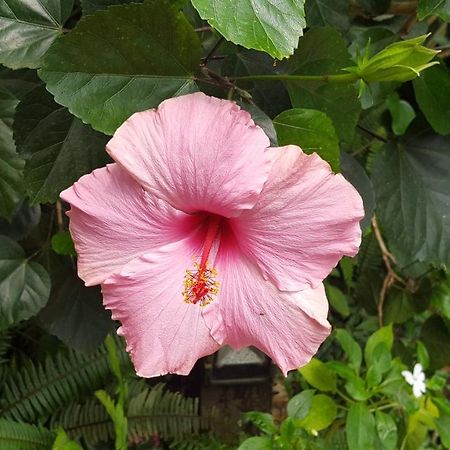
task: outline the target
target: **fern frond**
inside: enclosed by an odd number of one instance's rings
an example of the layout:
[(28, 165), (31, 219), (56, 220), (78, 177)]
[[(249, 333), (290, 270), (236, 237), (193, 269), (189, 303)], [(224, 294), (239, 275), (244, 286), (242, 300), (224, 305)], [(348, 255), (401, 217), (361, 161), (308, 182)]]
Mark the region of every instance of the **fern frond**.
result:
[[(30, 361), (26, 363), (17, 371), (10, 371), (6, 376), (3, 387), (3, 393), (0, 405), (0, 416), (27, 422), (43, 421), (51, 414), (73, 401), (93, 392), (112, 380), (113, 376), (108, 363), (108, 353), (103, 345), (97, 352), (87, 355), (73, 351), (57, 353), (53, 358), (48, 357), (43, 364)], [(124, 350), (121, 354), (123, 363), (127, 358)]]
[(44, 428), (29, 424), (0, 419), (0, 449), (9, 450), (46, 450), (50, 449), (54, 439), (53, 433), (49, 430)]
[[(185, 436), (198, 433), (201, 425), (201, 419), (199, 415), (198, 399), (186, 398), (179, 393), (167, 391), (162, 383), (150, 388), (146, 385), (138, 383), (143, 390), (130, 399), (127, 413), (128, 425), (128, 441), (132, 443), (138, 443), (157, 435), (165, 439), (180, 439)], [(61, 426), (71, 438), (77, 439), (82, 438), (88, 446), (92, 446), (99, 442), (103, 442), (113, 439), (114, 433), (112, 422), (106, 411), (96, 399), (91, 399), (82, 405), (73, 404), (52, 419), (52, 427)]]

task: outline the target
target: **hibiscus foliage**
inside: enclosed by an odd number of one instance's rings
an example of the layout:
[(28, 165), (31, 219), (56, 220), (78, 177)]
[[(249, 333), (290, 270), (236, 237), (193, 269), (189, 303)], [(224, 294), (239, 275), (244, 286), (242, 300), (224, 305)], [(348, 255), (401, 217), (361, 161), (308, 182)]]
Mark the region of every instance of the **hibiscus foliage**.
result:
[[(159, 448), (160, 444), (180, 448), (222, 448), (239, 443), (236, 429), (224, 445), (205, 431), (213, 425), (200, 417), (198, 400), (168, 391), (161, 385), (136, 379), (120, 340), (108, 349), (102, 342), (118, 326), (102, 306), (102, 294), (97, 286), (86, 287), (77, 275), (77, 257), (65, 214), (70, 206), (59, 198), (77, 179), (113, 161), (104, 148), (118, 128), (135, 113), (157, 107), (166, 100), (197, 92), (237, 102), (263, 130), (272, 146), (299, 145), (307, 155), (316, 153), (355, 187), (363, 199), (362, 242), (358, 256), (342, 259), (325, 280), (326, 295), (331, 306), (328, 318), (335, 330), (310, 364), (289, 375), (285, 384), (290, 395), (286, 421), (257, 411), (246, 416), (262, 433), (241, 442), (241, 449), (269, 448), (430, 449), (450, 448), (450, 406), (445, 397), (445, 367), (450, 367), (450, 127), (450, 0), (279, 0), (0, 0), (0, 381), (0, 448), (18, 449), (83, 448)], [(126, 167), (133, 144), (114, 137), (108, 153)], [(421, 363), (427, 381), (424, 394), (417, 400), (409, 384), (416, 361)], [(166, 286), (182, 293), (183, 288), (170, 284), (171, 264), (165, 265)], [(267, 235), (249, 244), (270, 247), (272, 228)], [(182, 130), (189, 118), (180, 113), (172, 127)], [(147, 165), (158, 175), (162, 164), (155, 156)], [(246, 162), (248, 180), (258, 168), (250, 158)], [(126, 284), (129, 274), (116, 274), (114, 282)], [(137, 319), (143, 299), (132, 298)], [(97, 281), (97, 273), (86, 273), (78, 271), (84, 279)], [(112, 307), (116, 319), (128, 314)], [(314, 229), (310, 217), (298, 221)], [(305, 265), (301, 280), (311, 280)], [(99, 196), (98, 211), (108, 201)], [(261, 269), (270, 278), (272, 265)], [(133, 177), (151, 191), (155, 187)], [(138, 235), (145, 239), (147, 222)], [(108, 245), (114, 247), (116, 236), (110, 236)], [(253, 300), (243, 296), (243, 308)], [(342, 195), (342, 216), (347, 213)], [(411, 371), (406, 380), (400, 372)], [(162, 243), (167, 232), (160, 230)], [(107, 283), (102, 292), (110, 295)]]

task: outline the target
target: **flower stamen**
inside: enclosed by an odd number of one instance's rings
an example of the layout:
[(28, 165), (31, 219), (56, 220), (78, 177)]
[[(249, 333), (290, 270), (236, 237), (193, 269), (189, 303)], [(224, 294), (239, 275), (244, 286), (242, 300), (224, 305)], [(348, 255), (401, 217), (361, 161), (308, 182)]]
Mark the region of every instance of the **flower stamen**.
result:
[(193, 304), (200, 303), (201, 306), (205, 306), (212, 302), (217, 294), (219, 289), (219, 282), (216, 281), (217, 273), (216, 269), (208, 266), (208, 259), (214, 242), (219, 232), (219, 226), (222, 218), (218, 216), (212, 216), (209, 220), (208, 227), (201, 257), (200, 263), (195, 262), (193, 269), (186, 270), (186, 274), (184, 280), (184, 289), (182, 293), (185, 302)]

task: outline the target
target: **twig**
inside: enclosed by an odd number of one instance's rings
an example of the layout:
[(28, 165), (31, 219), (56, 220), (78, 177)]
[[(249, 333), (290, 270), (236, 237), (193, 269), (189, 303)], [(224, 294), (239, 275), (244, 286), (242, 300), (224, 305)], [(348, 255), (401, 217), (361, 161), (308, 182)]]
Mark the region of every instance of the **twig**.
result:
[(212, 32), (213, 30), (213, 28), (209, 26), (202, 26), (204, 27), (199, 27), (194, 29), (195, 32)]
[(206, 56), (202, 61), (202, 64), (205, 65), (207, 64), (209, 59), (210, 59), (221, 44), (223, 42), (224, 38), (222, 36), (215, 44)]
[(56, 209), (56, 219), (59, 231), (62, 231), (64, 227), (63, 220), (62, 205), (60, 200), (57, 200), (56, 203), (55, 207)]
[(381, 251), (383, 260), (387, 270), (387, 274), (384, 279), (382, 287), (380, 291), (379, 299), (377, 307), (379, 325), (383, 327), (383, 310), (387, 292), (395, 282), (397, 282), (407, 287), (407, 282), (400, 277), (394, 270), (392, 266), (396, 264), (395, 258), (387, 248), (380, 231), (375, 214), (372, 219), (372, 226), (377, 241)]
[(359, 124), (358, 123), (357, 128), (358, 128), (366, 133), (372, 137), (381, 141), (382, 142), (387, 143), (388, 141), (387, 139), (373, 131), (368, 129), (363, 126)]

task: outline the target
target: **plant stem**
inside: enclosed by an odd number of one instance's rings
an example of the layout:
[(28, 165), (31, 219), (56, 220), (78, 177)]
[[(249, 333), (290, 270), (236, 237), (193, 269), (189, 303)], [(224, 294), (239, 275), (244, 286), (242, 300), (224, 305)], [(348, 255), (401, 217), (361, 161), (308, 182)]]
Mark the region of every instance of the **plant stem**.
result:
[(274, 81), (308, 81), (319, 82), (342, 83), (351, 83), (356, 81), (360, 79), (358, 75), (351, 73), (344, 73), (346, 74), (324, 75), (292, 75), (286, 74), (264, 75), (252, 75), (236, 77), (230, 77), (230, 79), (237, 80)]

